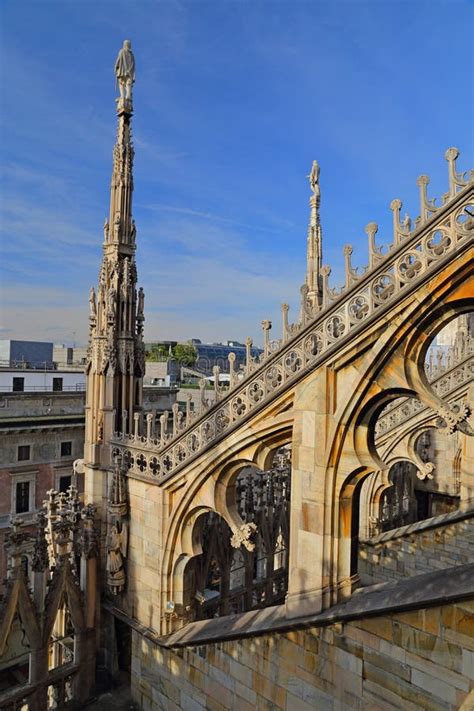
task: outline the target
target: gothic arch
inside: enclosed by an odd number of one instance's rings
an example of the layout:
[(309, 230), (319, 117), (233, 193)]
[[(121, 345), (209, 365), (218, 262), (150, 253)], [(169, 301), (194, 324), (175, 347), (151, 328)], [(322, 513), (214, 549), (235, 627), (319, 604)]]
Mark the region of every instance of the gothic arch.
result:
[(182, 581), (190, 560), (198, 554), (193, 537), (188, 530), (192, 521), (195, 528), (199, 518), (207, 512), (214, 511), (222, 517), (233, 532), (243, 523), (236, 509), (235, 503), (229, 492), (239, 472), (247, 466), (262, 470), (267, 464), (278, 448), (291, 442), (291, 412), (286, 412), (280, 429), (272, 430), (271, 423), (266, 420), (261, 423), (260, 432), (250, 429), (239, 443), (240, 448), (235, 451), (227, 450), (219, 460), (208, 460), (193, 478), (193, 471), (198, 465), (191, 470), (188, 476), (189, 484), (183, 488), (183, 493), (176, 503), (171, 513), (164, 539), (164, 553), (161, 577), (162, 581), (163, 601), (182, 595), (183, 589)]
[[(434, 398), (424, 372), (424, 363), (426, 352), (435, 334), (454, 317), (473, 308), (473, 301), (465, 298), (466, 288), (465, 275), (461, 269), (456, 275), (448, 275), (431, 289), (426, 291), (423, 299), (412, 303), (410, 308), (396, 315), (383, 337), (373, 344), (369, 362), (366, 357), (358, 367), (358, 379), (352, 385), (350, 397), (334, 414), (335, 424), (331, 438), (332, 444), (327, 448), (325, 482), (325, 509), (322, 559), (329, 565), (330, 588), (334, 591), (327, 602), (338, 600), (338, 588), (350, 590), (351, 586), (345, 583), (350, 580), (350, 549), (347, 539), (352, 528), (352, 506), (348, 503), (352, 477), (359, 467), (365, 467), (366, 473), (385, 468), (383, 463), (373, 450), (368, 430), (374, 423), (374, 414), (395, 395), (417, 396), (427, 405), (443, 406), (441, 398)], [(341, 494), (344, 489), (344, 520), (341, 524)]]

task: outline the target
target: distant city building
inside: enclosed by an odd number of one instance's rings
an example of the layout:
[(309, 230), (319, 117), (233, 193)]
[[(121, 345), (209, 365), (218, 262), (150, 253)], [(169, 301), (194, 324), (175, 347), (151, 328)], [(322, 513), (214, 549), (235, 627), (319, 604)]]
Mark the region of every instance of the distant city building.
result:
[[(30, 368), (0, 368), (0, 581), (6, 576), (4, 549), (5, 534), (11, 529), (11, 520), (20, 516), (26, 532), (33, 533), (35, 526), (35, 515), (50, 489), (65, 493), (72, 482), (74, 460), (83, 457), (85, 429), (85, 372), (81, 368), (37, 370)], [(167, 410), (171, 411), (177, 396), (177, 388), (156, 387), (143, 387), (143, 405), (145, 412), (154, 412), (159, 415)], [(31, 571), (33, 541), (25, 547), (25, 566)], [(82, 474), (77, 474), (76, 484), (81, 498), (84, 487)]]
[[(229, 340), (225, 344), (219, 343), (203, 343), (198, 339), (191, 339), (191, 343), (195, 348), (198, 354), (196, 365), (197, 368), (211, 375), (214, 366), (219, 366), (222, 373), (229, 373), (229, 364), (228, 357), (230, 353), (234, 353), (236, 357), (235, 362), (235, 368), (236, 370), (245, 365), (246, 357), (246, 346), (238, 341)], [(263, 350), (253, 346), (250, 351), (253, 358), (259, 357)]]
[[(194, 368), (202, 374), (207, 375), (212, 375), (214, 365), (219, 367), (222, 373), (229, 373), (229, 364), (228, 357), (230, 353), (234, 353), (236, 357), (234, 366), (236, 370), (245, 365), (246, 357), (246, 345), (234, 340), (229, 340), (224, 343), (204, 343), (199, 339), (193, 338), (186, 342), (194, 346), (197, 353), (197, 358), (194, 366), (187, 365)], [(161, 351), (163, 361), (165, 361), (173, 356), (173, 349), (178, 345), (178, 341), (150, 341), (145, 343), (145, 348), (146, 352)], [(263, 349), (252, 347), (251, 354), (253, 358), (258, 358), (263, 351)], [(173, 381), (173, 375), (171, 375), (171, 384)]]
[(170, 387), (176, 385), (181, 379), (181, 368), (179, 363), (171, 357), (160, 361), (146, 361), (145, 365), (144, 386), (153, 386)]
[[(30, 534), (34, 529), (36, 512), (51, 489), (65, 493), (72, 482), (72, 466), (74, 460), (83, 456), (85, 387), (77, 391), (52, 391), (45, 386), (34, 391), (13, 391), (2, 384), (0, 390), (0, 489), (2, 493), (0, 500), (0, 578), (4, 578), (6, 571), (3, 543), (13, 518), (20, 517)], [(32, 543), (25, 551), (25, 566), (31, 571)], [(78, 474), (76, 485), (83, 492), (83, 476)], [(31, 371), (20, 371), (27, 381)]]
[(87, 353), (87, 347), (83, 346), (75, 347), (77, 346), (69, 346), (62, 344), (55, 344), (53, 348), (53, 360), (56, 366), (67, 365), (80, 365), (86, 363)]
[(53, 344), (48, 342), (13, 340), (6, 340), (2, 339), (0, 342), (0, 365), (16, 367), (43, 368), (51, 368), (53, 363)]
[(86, 376), (84, 370), (80, 368), (60, 369), (55, 369), (51, 362), (48, 367), (43, 369), (28, 366), (22, 368), (18, 367), (0, 367), (0, 392), (58, 392), (85, 391)]

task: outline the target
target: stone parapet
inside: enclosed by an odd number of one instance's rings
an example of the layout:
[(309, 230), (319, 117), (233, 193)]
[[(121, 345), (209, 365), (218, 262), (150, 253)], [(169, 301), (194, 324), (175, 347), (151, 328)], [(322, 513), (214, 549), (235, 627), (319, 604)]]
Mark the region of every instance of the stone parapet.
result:
[(363, 579), (375, 582), (391, 581), (432, 571), (466, 565), (474, 561), (474, 511), (466, 512), (456, 511), (392, 530), (360, 543), (359, 552), (359, 573)]
[(322, 627), (309, 626), (303, 630), (268, 633), (256, 637), (189, 646), (179, 650), (166, 648), (134, 631), (133, 636), (132, 691), (135, 700), (144, 711), (203, 711), (210, 708), (214, 711), (266, 709), (304, 711), (344, 709), (362, 711), (366, 709), (452, 711), (470, 706), (463, 706), (474, 685), (474, 604), (472, 600), (414, 611), (366, 617), (347, 623), (335, 623)]

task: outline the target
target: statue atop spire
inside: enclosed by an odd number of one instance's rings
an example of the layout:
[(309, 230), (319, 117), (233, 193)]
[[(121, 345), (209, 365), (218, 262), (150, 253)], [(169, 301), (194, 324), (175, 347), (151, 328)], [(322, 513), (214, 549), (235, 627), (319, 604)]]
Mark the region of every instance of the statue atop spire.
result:
[(120, 93), (120, 99), (130, 101), (132, 100), (132, 87), (135, 80), (135, 59), (132, 51), (131, 50), (131, 44), (130, 40), (125, 40), (118, 54), (115, 65), (115, 69), (116, 81), (118, 82)]
[(307, 294), (306, 298), (307, 304), (311, 312), (315, 313), (322, 305), (322, 276), (321, 272), (322, 262), (322, 238), (319, 212), (320, 198), (320, 187), (319, 183), (320, 169), (318, 162), (313, 160), (311, 171), (308, 176), (310, 188), (312, 192), (309, 202), (310, 204), (310, 219), (308, 228), (307, 245), (307, 267), (306, 282)]
[(311, 171), (308, 177), (311, 189), (314, 195), (319, 198), (320, 196), (319, 180), (320, 168), (317, 160), (313, 160), (312, 167)]

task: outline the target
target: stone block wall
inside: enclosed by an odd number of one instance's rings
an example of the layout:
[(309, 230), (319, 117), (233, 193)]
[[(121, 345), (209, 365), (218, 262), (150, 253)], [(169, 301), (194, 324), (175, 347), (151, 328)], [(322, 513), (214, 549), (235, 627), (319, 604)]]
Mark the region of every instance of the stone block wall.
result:
[(382, 534), (370, 540), (360, 543), (359, 552), (358, 572), (364, 582), (371, 580), (375, 582), (392, 581), (402, 578), (459, 565), (465, 565), (474, 561), (474, 516), (446, 523), (447, 516), (438, 518), (446, 522), (435, 527), (427, 527), (429, 521), (425, 521)]
[(159, 645), (134, 630), (132, 656), (132, 694), (143, 711), (253, 711), (257, 710), (312, 711), (393, 711), (402, 709), (406, 711), (450, 711), (474, 708), (467, 699), (474, 686), (474, 600), (422, 610), (382, 616), (283, 633), (273, 633), (251, 638), (172, 650)]

